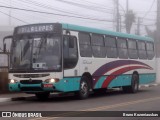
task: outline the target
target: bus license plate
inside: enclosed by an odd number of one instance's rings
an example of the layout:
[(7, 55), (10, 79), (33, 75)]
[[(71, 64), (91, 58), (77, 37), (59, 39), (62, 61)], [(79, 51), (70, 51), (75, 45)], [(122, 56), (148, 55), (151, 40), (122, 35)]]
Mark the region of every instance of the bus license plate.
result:
[(53, 88), (53, 84), (44, 84), (44, 88)]

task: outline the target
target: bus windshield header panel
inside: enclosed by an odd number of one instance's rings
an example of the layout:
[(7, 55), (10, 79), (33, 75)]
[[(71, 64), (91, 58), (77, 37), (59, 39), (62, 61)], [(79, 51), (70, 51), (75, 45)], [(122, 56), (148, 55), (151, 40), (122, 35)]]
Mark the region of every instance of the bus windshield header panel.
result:
[(62, 25), (58, 23), (50, 23), (52, 24), (46, 23), (48, 24), (37, 24), (29, 25), (21, 26), (16, 28), (14, 34), (18, 35), (21, 34), (25, 34), (40, 33), (45, 33), (43, 32), (50, 33), (55, 33), (59, 34), (57, 33), (61, 34), (62, 32)]

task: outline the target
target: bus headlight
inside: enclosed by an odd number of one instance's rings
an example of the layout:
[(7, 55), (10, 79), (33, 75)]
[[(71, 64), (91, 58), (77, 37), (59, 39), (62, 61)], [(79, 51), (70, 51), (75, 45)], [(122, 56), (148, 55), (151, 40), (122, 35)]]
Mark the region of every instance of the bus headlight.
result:
[(19, 82), (17, 80), (11, 79), (10, 78), (10, 83), (12, 83), (13, 84)]
[(50, 83), (55, 83), (55, 79), (50, 79)]
[(45, 80), (46, 83), (55, 83), (59, 81), (59, 79), (53, 78)]

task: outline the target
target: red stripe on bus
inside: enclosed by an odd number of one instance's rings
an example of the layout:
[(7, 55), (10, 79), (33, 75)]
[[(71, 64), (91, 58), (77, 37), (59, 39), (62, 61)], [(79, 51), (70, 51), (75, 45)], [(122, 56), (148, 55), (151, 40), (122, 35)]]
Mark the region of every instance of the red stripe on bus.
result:
[(151, 69), (151, 68), (143, 66), (136, 66), (130, 67), (131, 66), (123, 68), (122, 68), (110, 74), (110, 76), (108, 76), (105, 80), (102, 85), (102, 88), (106, 88), (110, 83), (110, 82), (118, 76), (122, 75), (122, 74), (135, 69)]

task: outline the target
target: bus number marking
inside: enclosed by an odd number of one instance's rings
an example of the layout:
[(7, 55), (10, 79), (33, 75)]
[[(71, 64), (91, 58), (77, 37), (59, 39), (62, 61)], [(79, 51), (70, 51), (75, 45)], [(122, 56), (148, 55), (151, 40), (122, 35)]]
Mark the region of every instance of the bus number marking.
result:
[(83, 60), (83, 64), (92, 64), (92, 61)]

